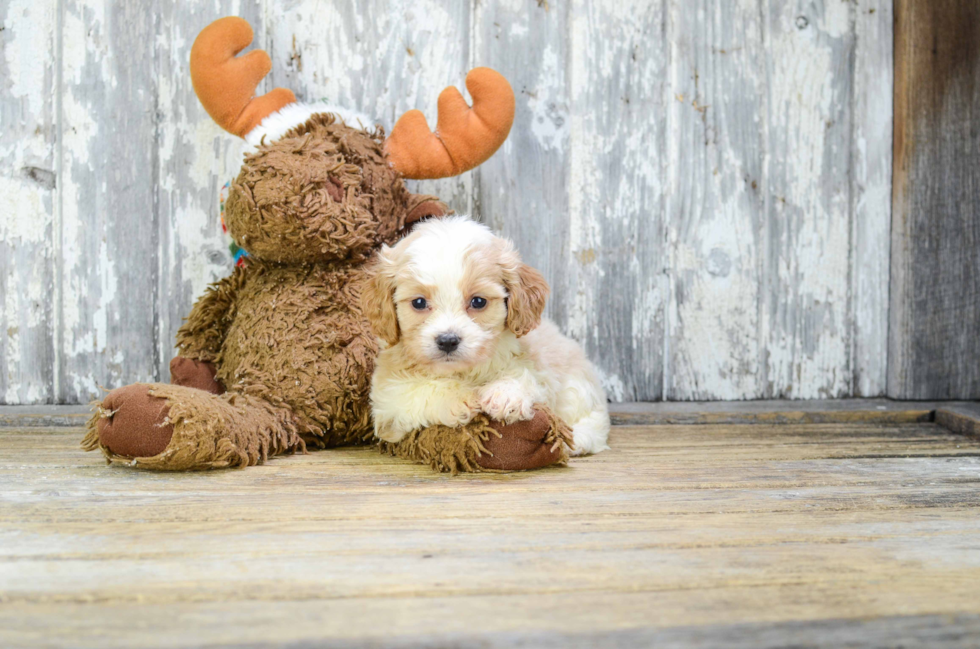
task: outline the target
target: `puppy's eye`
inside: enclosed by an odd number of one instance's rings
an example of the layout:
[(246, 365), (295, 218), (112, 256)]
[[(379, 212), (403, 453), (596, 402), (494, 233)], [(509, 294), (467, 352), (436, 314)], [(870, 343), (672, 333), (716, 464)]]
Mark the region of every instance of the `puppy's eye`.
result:
[(420, 311), (425, 309), (427, 306), (427, 301), (423, 298), (419, 297), (412, 300), (411, 304), (413, 308)]
[(483, 309), (487, 305), (487, 301), (485, 298), (477, 296), (472, 298), (470, 302), (470, 307), (477, 310)]

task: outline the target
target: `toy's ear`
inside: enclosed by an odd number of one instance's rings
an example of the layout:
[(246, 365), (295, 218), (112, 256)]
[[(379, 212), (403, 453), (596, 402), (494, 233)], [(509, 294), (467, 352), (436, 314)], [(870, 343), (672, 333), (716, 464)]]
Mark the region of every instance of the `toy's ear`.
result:
[(190, 57), (190, 69), (193, 86), (200, 101), (214, 121), (228, 132), (243, 137), (261, 123), (265, 117), (296, 101), (294, 94), (287, 89), (277, 88), (260, 97), (254, 97), (255, 89), (271, 69), (271, 62), (266, 52), (258, 49), (236, 59), (237, 54), (252, 42), (253, 30), (245, 20), (237, 17), (226, 17), (215, 21), (202, 30), (193, 44)]
[(543, 276), (535, 269), (519, 261), (509, 270), (505, 270), (504, 281), (509, 294), (507, 300), (507, 327), (519, 337), (524, 336), (539, 325), (550, 288)]
[(424, 197), (420, 197), (424, 199), (416, 202), (411, 206), (406, 215), (403, 226), (408, 227), (424, 219), (432, 217), (436, 218), (445, 216), (451, 212), (446, 205), (440, 201), (428, 200)]
[(454, 86), (443, 90), (438, 99), (438, 118), (435, 133), (430, 131), (424, 116), (419, 110), (407, 111), (397, 122), (385, 142), (385, 148), (390, 164), (404, 177), (414, 179), (436, 179), (458, 175), (483, 163), (501, 146), (508, 136), (515, 115), (515, 98), (511, 86), (503, 76), (489, 68), (475, 68), (468, 73), (465, 82), (473, 101), (472, 109)]
[(389, 255), (391, 250), (388, 246), (384, 246), (370, 271), (369, 278), (362, 293), (362, 311), (369, 321), (373, 332), (390, 346), (398, 342), (400, 335), (394, 298), (396, 285), (395, 281), (394, 264)]

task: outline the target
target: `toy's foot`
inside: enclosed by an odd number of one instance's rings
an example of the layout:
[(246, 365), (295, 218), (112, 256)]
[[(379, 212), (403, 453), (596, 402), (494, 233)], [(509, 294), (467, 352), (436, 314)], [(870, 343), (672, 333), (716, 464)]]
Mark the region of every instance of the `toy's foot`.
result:
[(556, 463), (563, 459), (563, 451), (560, 439), (557, 444), (552, 431), (552, 424), (547, 414), (541, 410), (536, 410), (532, 419), (521, 421), (506, 425), (498, 421), (491, 421), (490, 426), (500, 433), (500, 437), (492, 435), (483, 443), (489, 454), (481, 454), (474, 459), (478, 465), (485, 469), (504, 470), (526, 470), (539, 468)]
[(177, 356), (170, 361), (171, 384), (194, 388), (218, 395), (225, 393), (225, 388), (216, 377), (216, 368), (212, 362), (194, 360)]
[(148, 392), (151, 386), (147, 384), (133, 384), (112, 391), (106, 396), (101, 405), (100, 416), (96, 424), (98, 439), (101, 446), (115, 455), (128, 458), (155, 456), (164, 451), (170, 442), (174, 432), (173, 425), (168, 422), (169, 406), (164, 398), (151, 396)]
[(100, 449), (109, 461), (124, 460), (131, 466), (156, 470), (195, 470), (250, 466), (261, 463), (273, 455), (306, 449), (300, 434), (313, 432), (289, 410), (277, 407), (256, 397), (232, 393), (217, 395), (199, 389), (169, 384), (135, 384), (111, 391), (99, 406), (88, 424), (88, 431), (81, 444), (84, 450)]

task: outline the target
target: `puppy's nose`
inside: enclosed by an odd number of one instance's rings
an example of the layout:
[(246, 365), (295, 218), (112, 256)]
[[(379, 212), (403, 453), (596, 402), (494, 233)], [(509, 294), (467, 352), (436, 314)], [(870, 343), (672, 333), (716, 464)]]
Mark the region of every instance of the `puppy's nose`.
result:
[(438, 348), (445, 353), (450, 353), (456, 350), (460, 342), (459, 336), (453, 333), (442, 333), (436, 337), (436, 343)]

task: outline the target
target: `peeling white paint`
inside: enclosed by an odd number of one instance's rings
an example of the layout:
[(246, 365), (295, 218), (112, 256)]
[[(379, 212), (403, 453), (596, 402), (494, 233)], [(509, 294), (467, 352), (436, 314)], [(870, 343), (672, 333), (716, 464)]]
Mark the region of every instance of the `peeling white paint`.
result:
[[(0, 335), (7, 336), (6, 346), (5, 344), (6, 356), (3, 360), (10, 375), (7, 379), (9, 381), (3, 397), (4, 403), (15, 404), (20, 402), (20, 385), (14, 372), (20, 369), (22, 363), (20, 327), (11, 323), (5, 330), (0, 330)], [(18, 315), (21, 310), (18, 292), (7, 290), (4, 296), (4, 315), (8, 318), (13, 315)]]
[(52, 2), (38, 2), (34, 0), (10, 0), (4, 22), (9, 35), (3, 49), (10, 83), (9, 90), (11, 96), (27, 100), (27, 114), (40, 114), (44, 109), (44, 103), (48, 95), (48, 90), (45, 86), (45, 78), (49, 71), (50, 60), (42, 54), (53, 49), (51, 45), (55, 31), (56, 15), (56, 4)]
[[(79, 284), (77, 274), (87, 262), (82, 252), (82, 237), (86, 225), (82, 216), (80, 190), (88, 179), (84, 177), (89, 165), (89, 151), (99, 135), (99, 121), (90, 108), (77, 101), (70, 87), (65, 87), (62, 92), (62, 112), (64, 121), (63, 142), (64, 161), (60, 187), (62, 210), (62, 237), (63, 281), (65, 299), (62, 305), (62, 325), (68, 333), (88, 326), (82, 322), (81, 306), (84, 302), (80, 298), (88, 293), (85, 287)], [(80, 172), (84, 178), (76, 177)], [(67, 353), (73, 353), (70, 346)], [(66, 342), (71, 337), (66, 335)]]
[(42, 403), (51, 399), (51, 333), (53, 328), (51, 304), (53, 244), (52, 238), (56, 197), (54, 111), (54, 26), (56, 22), (56, 6), (52, 3), (35, 3), (13, 0), (0, 7), (0, 17), (4, 30), (0, 43), (0, 213), (0, 295), (4, 296), (0, 309), (0, 403)]
[(44, 205), (41, 193), (37, 185), (26, 180), (16, 179), (0, 176), (0, 240), (20, 245), (42, 243), (46, 238), (46, 232), (51, 223), (49, 210)]
[(770, 310), (763, 322), (763, 339), (768, 341), (768, 379), (773, 395), (800, 398), (832, 398), (849, 393), (848, 283), (850, 256), (848, 173), (850, 157), (849, 132), (844, 127), (851, 107), (846, 67), (852, 35), (845, 26), (850, 9), (842, 3), (827, 3), (822, 16), (815, 8), (805, 24), (797, 20), (792, 7), (779, 7), (779, 20), (770, 40), (770, 139), (773, 155), (768, 183), (771, 193), (776, 232), (782, 233), (774, 249), (779, 258), (769, 260), (778, 275), (770, 279), (771, 295)]
[(629, 399), (624, 383), (620, 377), (612, 374), (607, 374), (600, 369), (596, 369), (599, 375), (600, 382), (606, 394), (607, 399), (613, 402), (622, 402)]
[(560, 90), (555, 81), (559, 78), (558, 68), (562, 64), (554, 48), (546, 47), (542, 54), (540, 72), (534, 88), (526, 91), (526, 100), (532, 115), (530, 130), (542, 148), (546, 150), (551, 149), (563, 150), (568, 136), (568, 110), (559, 94)]
[(570, 102), (568, 126), (568, 261), (560, 273), (566, 330), (584, 343), (607, 375), (620, 377), (620, 384), (609, 386), (619, 399), (659, 398), (661, 390), (661, 358), (669, 288), (663, 271), (663, 238), (665, 181), (664, 134), (662, 89), (668, 60), (657, 39), (664, 19), (660, 3), (628, 2), (612, 4), (581, 1), (571, 5), (570, 35), (566, 50)]
[(107, 350), (108, 332), (108, 325), (110, 317), (110, 313), (117, 298), (117, 271), (115, 263), (109, 257), (107, 246), (103, 240), (99, 250), (100, 301), (92, 317), (92, 322), (94, 330), (94, 337), (91, 350), (77, 350), (76, 354), (84, 351), (101, 352)]
[(462, 86), (466, 62), (464, 57), (466, 24), (462, 19), (466, 12), (465, 5), (449, 5), (431, 0), (399, 0), (385, 5), (385, 10), (372, 13), (370, 27), (364, 29), (363, 16), (338, 15), (330, 4), (314, 0), (301, 0), (269, 26), (275, 50), (272, 54), (275, 83), (286, 83), (302, 99), (309, 101), (325, 100), (376, 116), (389, 131), (399, 115), (411, 108), (418, 108), (425, 113), (431, 127), (435, 127), (435, 107), (438, 94), (446, 85)]
[[(208, 284), (230, 274), (232, 266), (232, 260), (229, 254), (222, 254), (212, 261), (211, 251), (226, 251), (224, 242), (220, 237), (220, 228), (210, 228), (206, 214), (196, 209), (177, 208), (174, 217), (175, 239), (180, 242), (177, 262), (181, 267), (181, 275), (187, 284), (189, 294), (196, 297), (202, 295)], [(218, 235), (212, 230), (218, 229)]]

